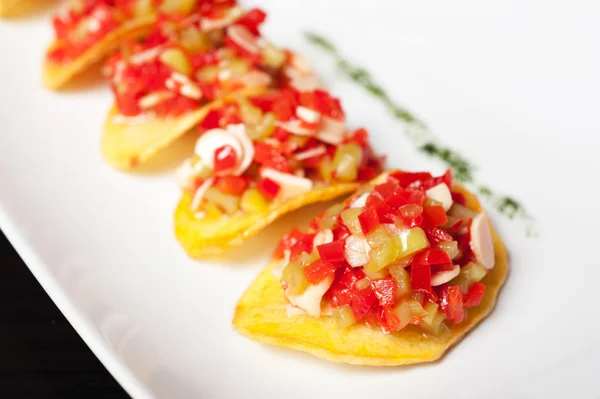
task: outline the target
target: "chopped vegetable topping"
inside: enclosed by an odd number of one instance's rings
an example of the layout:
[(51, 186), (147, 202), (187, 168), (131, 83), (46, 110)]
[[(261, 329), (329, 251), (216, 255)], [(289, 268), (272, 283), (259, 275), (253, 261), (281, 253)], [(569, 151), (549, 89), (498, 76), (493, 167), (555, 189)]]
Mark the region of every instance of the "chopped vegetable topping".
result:
[(260, 26), (267, 17), (262, 10), (254, 9), (244, 12), (231, 1), (203, 0), (162, 0), (163, 4), (170, 3), (192, 2), (192, 7), (186, 7), (186, 12), (163, 12), (154, 29), (143, 42), (124, 42), (120, 52), (112, 56), (105, 65), (104, 72), (110, 81), (119, 113), (125, 116), (134, 116), (144, 113), (153, 112), (159, 116), (177, 116), (197, 109), (209, 102), (226, 94), (246, 88), (269, 87), (285, 83), (285, 79), (280, 78), (280, 72), (287, 60), (284, 52), (266, 41), (260, 34)]
[[(368, 143), (368, 133), (360, 128), (360, 145), (356, 142), (357, 132), (348, 134), (344, 124), (345, 116), (338, 99), (321, 89), (310, 92), (300, 92), (288, 86), (283, 88), (247, 98), (239, 96), (208, 112), (199, 125), (200, 136), (195, 147), (195, 156), (185, 162), (177, 176), (179, 185), (193, 194), (208, 181), (219, 193), (240, 198), (242, 202), (216, 195), (214, 190), (205, 191), (200, 200), (192, 202), (193, 210), (200, 217), (206, 215), (199, 211), (210, 203), (229, 216), (237, 212), (265, 211), (273, 203), (292, 199), (309, 192), (316, 187), (343, 182), (363, 181), (382, 169), (381, 160), (374, 155)], [(300, 119), (297, 110), (306, 119), (310, 119), (309, 113), (316, 109), (323, 118), (334, 120), (343, 126), (342, 141), (339, 145), (320, 140), (320, 132), (324, 129), (323, 120), (310, 126), (310, 134), (286, 131), (279, 123), (301, 123), (308, 126), (307, 122)], [(367, 234), (381, 226), (377, 210), (369, 208), (362, 213), (360, 209), (348, 210), (355, 212), (349, 229)], [(341, 236), (331, 228), (319, 235), (319, 246), (330, 245)], [(358, 256), (366, 256), (370, 247), (366, 242), (357, 246)], [(344, 258), (346, 248), (342, 245), (339, 249), (338, 257)]]
[[(297, 300), (298, 293), (317, 291), (321, 296), (319, 306), (333, 308), (332, 316), (341, 329), (357, 323), (365, 323), (372, 327), (378, 326), (387, 332), (399, 331), (410, 325), (416, 326), (427, 333), (442, 338), (448, 334), (448, 325), (461, 323), (467, 316), (465, 309), (480, 304), (486, 288), (481, 281), (487, 273), (486, 267), (493, 266), (494, 252), (488, 223), (485, 216), (452, 202), (452, 177), (450, 171), (437, 178), (427, 173), (393, 172), (388, 175), (387, 180), (374, 186), (368, 186), (344, 203), (333, 207), (313, 220), (307, 233), (294, 230), (283, 238), (275, 254), (278, 259), (289, 253), (289, 264), (284, 268), (282, 282), (286, 295), (292, 304), (303, 309), (310, 315), (328, 317), (318, 310), (315, 295), (311, 296), (310, 309), (303, 308), (303, 303)], [(321, 295), (324, 283), (328, 284), (328, 289)]]

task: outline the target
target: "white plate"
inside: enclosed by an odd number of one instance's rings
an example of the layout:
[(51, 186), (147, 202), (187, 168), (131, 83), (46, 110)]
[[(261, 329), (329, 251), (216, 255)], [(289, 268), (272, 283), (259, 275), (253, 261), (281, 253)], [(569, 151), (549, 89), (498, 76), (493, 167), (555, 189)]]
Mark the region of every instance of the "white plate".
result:
[(235, 302), (265, 262), (280, 233), (316, 212), (314, 207), (285, 218), (259, 236), (218, 261), (194, 262), (188, 259), (173, 237), (171, 214), (179, 193), (167, 171), (186, 151), (191, 140), (183, 140), (161, 165), (155, 164), (138, 174), (117, 174), (102, 162), (98, 145), (103, 116), (111, 101), (108, 89), (101, 83), (59, 95), (40, 88), (41, 51), (51, 36), (47, 14), (24, 21), (0, 22), (1, 77), (0, 112), (0, 226), (58, 306), (117, 380), (135, 397), (187, 398), (278, 397), (401, 397), (420, 398), (459, 397), (562, 397), (597, 398), (600, 394), (600, 379), (595, 375), (600, 357), (598, 230), (598, 149), (600, 145), (600, 61), (597, 41), (600, 36), (600, 3), (592, 1), (546, 2), (348, 1), (263, 1), (270, 15), (266, 33), (277, 42), (306, 53), (344, 103), (352, 124), (368, 126), (377, 148), (389, 154), (390, 166), (441, 170), (441, 165), (420, 155), (402, 134), (402, 129), (373, 98), (335, 74), (331, 60), (302, 40), (302, 29), (315, 29), (333, 40), (345, 55), (369, 68), (397, 99), (428, 121), (443, 141), (465, 153), (479, 165), (479, 178), (495, 188), (517, 195), (538, 218), (539, 238), (526, 238), (521, 224), (506, 221), (491, 211), (511, 254), (511, 274), (493, 314), (439, 363), (419, 367), (372, 369), (331, 364), (300, 353), (260, 345), (235, 333), (230, 326)]

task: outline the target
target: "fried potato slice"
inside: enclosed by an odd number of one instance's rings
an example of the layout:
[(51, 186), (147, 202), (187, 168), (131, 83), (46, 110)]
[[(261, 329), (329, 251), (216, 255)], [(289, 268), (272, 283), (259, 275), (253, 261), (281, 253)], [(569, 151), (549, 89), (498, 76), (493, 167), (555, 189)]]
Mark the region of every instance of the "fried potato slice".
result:
[(197, 219), (191, 209), (192, 194), (184, 193), (175, 211), (175, 235), (189, 256), (195, 258), (220, 254), (232, 246), (240, 244), (283, 215), (310, 204), (327, 201), (354, 191), (358, 188), (359, 183), (338, 183), (330, 186), (317, 187), (313, 190), (289, 200), (272, 202), (266, 212), (248, 213), (243, 213), (223, 218), (219, 220), (209, 220)]
[[(51, 89), (58, 89), (64, 85), (77, 75), (83, 72), (91, 66), (100, 61), (117, 48), (123, 40), (133, 39), (141, 37), (148, 33), (156, 21), (156, 15), (149, 15), (147, 16), (139, 17), (125, 23), (109, 33), (97, 43), (75, 59), (69, 62), (60, 64), (52, 62), (45, 58), (43, 68), (43, 83), (46, 88)], [(50, 45), (47, 54), (57, 45), (56, 42)]]
[(25, 6), (26, 1), (20, 0), (0, 0), (0, 17), (8, 16), (9, 15), (15, 11), (19, 6)]
[[(508, 260), (505, 248), (498, 236), (492, 228), (496, 265), (482, 281), (487, 287), (482, 301), (479, 306), (469, 309), (467, 318), (462, 324), (450, 326), (451, 336), (443, 340), (433, 337), (429, 337), (416, 330), (406, 329), (396, 333), (384, 334), (380, 329), (372, 329), (363, 324), (354, 325), (342, 331), (331, 317), (316, 318), (302, 315), (288, 317), (286, 311), (287, 303), (279, 278), (272, 273), (272, 269), (278, 262), (272, 263), (260, 274), (241, 298), (236, 308), (233, 324), (238, 331), (256, 341), (277, 345), (309, 353), (320, 358), (334, 362), (375, 366), (393, 366), (433, 361), (441, 357), (448, 348), (459, 341), (470, 330), (493, 310), (498, 293), (506, 278), (508, 271)], [(477, 211), (483, 211), (475, 196), (460, 186), (456, 186), (465, 196), (467, 207)]]
[(229, 94), (202, 107), (195, 111), (180, 116), (163, 118), (158, 117), (145, 119), (141, 117), (139, 121), (131, 123), (121, 123), (116, 119), (119, 115), (115, 105), (110, 109), (105, 122), (101, 145), (102, 151), (107, 162), (116, 169), (123, 170), (128, 170), (145, 161), (177, 139), (201, 122), (208, 112), (212, 109), (220, 107), (224, 103), (232, 100), (239, 96), (251, 96), (265, 92), (265, 88), (252, 88), (238, 91)]

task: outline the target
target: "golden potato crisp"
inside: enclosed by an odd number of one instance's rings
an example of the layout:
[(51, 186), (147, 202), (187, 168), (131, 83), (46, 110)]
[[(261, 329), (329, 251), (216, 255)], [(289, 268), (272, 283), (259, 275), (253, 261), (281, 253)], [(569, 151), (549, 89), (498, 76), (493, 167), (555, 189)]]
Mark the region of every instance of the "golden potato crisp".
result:
[(175, 211), (175, 233), (177, 238), (190, 257), (197, 258), (205, 256), (220, 254), (230, 247), (241, 243), (258, 232), (281, 216), (312, 203), (327, 201), (356, 190), (360, 183), (339, 183), (328, 186), (315, 188), (311, 191), (286, 201), (273, 201), (265, 212), (249, 213), (241, 213), (215, 220), (197, 219), (191, 209), (192, 194), (184, 193)]
[[(393, 366), (434, 361), (442, 356), (447, 349), (457, 342), (478, 323), (491, 312), (495, 304), (498, 293), (506, 278), (508, 270), (508, 262), (506, 250), (495, 231), (492, 229), (493, 240), (495, 249), (495, 266), (481, 282), (487, 286), (481, 305), (469, 309), (467, 319), (461, 323), (450, 327), (451, 335), (443, 340), (425, 335), (415, 329), (407, 328), (399, 332), (385, 334), (379, 329), (372, 329), (363, 324), (357, 324), (343, 330), (338, 327), (332, 317), (322, 317), (318, 318), (305, 315), (295, 315), (288, 317), (286, 310), (287, 303), (280, 279), (272, 273), (272, 268), (279, 263), (275, 261), (261, 273), (241, 298), (236, 308), (233, 323), (238, 331), (256, 341), (277, 345), (309, 353), (320, 358), (335, 362), (359, 365), (384, 366)], [(477, 198), (462, 187), (454, 187), (463, 193), (468, 207), (477, 211), (482, 210)]]
[(233, 92), (203, 106), (197, 110), (180, 116), (172, 117), (157, 117), (142, 115), (130, 118), (124, 118), (119, 115), (115, 105), (110, 109), (105, 122), (101, 145), (102, 151), (107, 162), (116, 169), (123, 170), (128, 170), (145, 161), (177, 139), (201, 122), (211, 109), (218, 108), (223, 104), (234, 99), (238, 96), (250, 96), (262, 93), (266, 89), (258, 88), (251, 88)]
[[(104, 58), (118, 47), (123, 40), (133, 39), (144, 36), (151, 28), (156, 20), (156, 16), (151, 15), (140, 17), (125, 23), (109, 33), (97, 43), (75, 59), (65, 63), (54, 63), (45, 58), (43, 68), (43, 82), (44, 86), (50, 89), (58, 89), (73, 78)], [(47, 52), (48, 53), (52, 50), (56, 43), (52, 43)], [(5, 2), (11, 0), (0, 0)]]

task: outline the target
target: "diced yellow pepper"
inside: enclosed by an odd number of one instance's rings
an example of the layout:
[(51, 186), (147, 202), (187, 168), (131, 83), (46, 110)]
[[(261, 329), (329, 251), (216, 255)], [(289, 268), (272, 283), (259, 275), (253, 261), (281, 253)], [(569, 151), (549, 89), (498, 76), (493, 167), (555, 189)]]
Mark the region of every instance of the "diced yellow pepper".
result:
[(192, 73), (192, 68), (191, 64), (186, 55), (181, 49), (177, 48), (170, 48), (161, 53), (159, 60), (164, 64), (172, 68), (176, 71), (184, 75), (188, 76)]
[(240, 206), (243, 211), (250, 213), (260, 213), (266, 211), (269, 207), (269, 201), (262, 195), (258, 189), (254, 188), (248, 188), (243, 194), (241, 200)]

